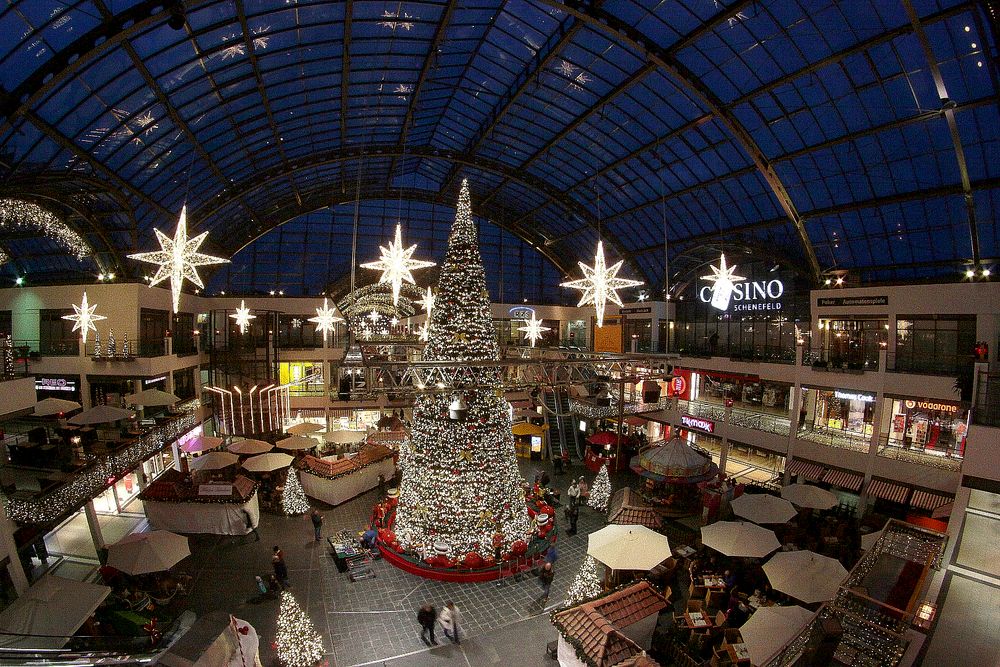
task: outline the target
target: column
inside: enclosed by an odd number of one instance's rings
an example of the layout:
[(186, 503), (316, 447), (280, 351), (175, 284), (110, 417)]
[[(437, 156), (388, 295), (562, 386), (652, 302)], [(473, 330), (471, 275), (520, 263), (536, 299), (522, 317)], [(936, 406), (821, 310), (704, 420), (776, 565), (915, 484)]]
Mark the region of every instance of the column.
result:
[(725, 428), (723, 432), (722, 442), (720, 452), (719, 468), (720, 472), (725, 473), (729, 450), (730, 447), (728, 438), (725, 434), (728, 430), (728, 425), (731, 421), (732, 413), (732, 406), (728, 404), (725, 408), (725, 412), (724, 421), (727, 426)]
[(83, 367), (80, 377), (80, 402), (84, 410), (88, 409), (92, 407), (91, 392), (89, 380), (84, 368)]
[(864, 515), (868, 500), (867, 489), (873, 475), (873, 471), (877, 460), (879, 446), (880, 442), (881, 426), (885, 400), (884, 392), (887, 352), (884, 348), (879, 351), (879, 384), (873, 409), (872, 435), (868, 454), (866, 458), (863, 483), (858, 508), (858, 519)]
[(801, 424), (799, 420), (802, 402), (802, 389), (799, 377), (802, 368), (803, 350), (803, 345), (797, 343), (795, 360), (796, 380), (792, 392), (792, 400), (790, 404), (789, 420), (790, 426), (785, 463), (785, 470), (783, 475), (782, 484), (787, 486), (790, 482), (790, 473), (788, 468), (793, 456), (794, 444)]
[(97, 513), (92, 499), (85, 504), (84, 509), (85, 514), (95, 548), (99, 554), (106, 546), (102, 533)]

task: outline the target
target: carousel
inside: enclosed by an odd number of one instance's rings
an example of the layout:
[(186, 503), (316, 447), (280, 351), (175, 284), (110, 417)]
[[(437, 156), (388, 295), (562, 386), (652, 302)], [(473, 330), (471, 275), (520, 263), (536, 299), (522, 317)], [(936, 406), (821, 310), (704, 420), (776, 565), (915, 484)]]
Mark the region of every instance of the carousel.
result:
[(665, 443), (655, 443), (631, 459), (630, 468), (645, 479), (638, 493), (666, 516), (686, 516), (699, 513), (701, 509), (701, 489), (704, 484), (717, 476), (719, 469), (707, 452), (693, 447), (677, 436)]

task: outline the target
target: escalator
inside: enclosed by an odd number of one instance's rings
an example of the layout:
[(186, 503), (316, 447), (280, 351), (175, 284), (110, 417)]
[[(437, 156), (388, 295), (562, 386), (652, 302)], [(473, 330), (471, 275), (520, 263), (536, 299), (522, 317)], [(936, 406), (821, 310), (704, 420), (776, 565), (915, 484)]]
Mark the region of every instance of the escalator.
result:
[(573, 460), (579, 460), (583, 458), (577, 425), (577, 419), (570, 413), (569, 398), (565, 387), (543, 389), (542, 396), (546, 423), (549, 428), (549, 444), (551, 457), (561, 456)]

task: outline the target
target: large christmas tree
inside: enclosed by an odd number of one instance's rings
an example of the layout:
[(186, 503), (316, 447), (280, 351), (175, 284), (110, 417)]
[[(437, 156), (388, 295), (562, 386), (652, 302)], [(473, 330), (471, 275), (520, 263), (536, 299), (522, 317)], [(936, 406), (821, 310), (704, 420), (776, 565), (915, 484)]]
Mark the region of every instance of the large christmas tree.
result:
[[(517, 467), (509, 413), (504, 399), (500, 368), (487, 366), (471, 367), (464, 363), (498, 361), (499, 355), (475, 224), (472, 220), (468, 183), (463, 181), (433, 310), (423, 360), (454, 362), (455, 386), (419, 395), (415, 402), (410, 442), (401, 451), (402, 480), (394, 530), (403, 548), (431, 550), (435, 545), (448, 545), (450, 556), (460, 558), (472, 551), (491, 557), (496, 546), (507, 553), (513, 542), (524, 539), (530, 528), (523, 490), (524, 481)], [(466, 414), (450, 415), (449, 406), (463, 403), (467, 406)]]

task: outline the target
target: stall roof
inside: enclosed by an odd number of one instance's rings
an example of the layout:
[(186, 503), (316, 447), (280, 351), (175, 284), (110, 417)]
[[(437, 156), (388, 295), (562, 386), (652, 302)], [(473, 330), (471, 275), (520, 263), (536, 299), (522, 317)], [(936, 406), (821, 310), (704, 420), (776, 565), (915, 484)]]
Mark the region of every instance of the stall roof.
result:
[(52, 575), (46, 575), (0, 613), (0, 640), (0, 646), (11, 648), (62, 648), (72, 636), (94, 612), (111, 591), (110, 587), (78, 581)]

